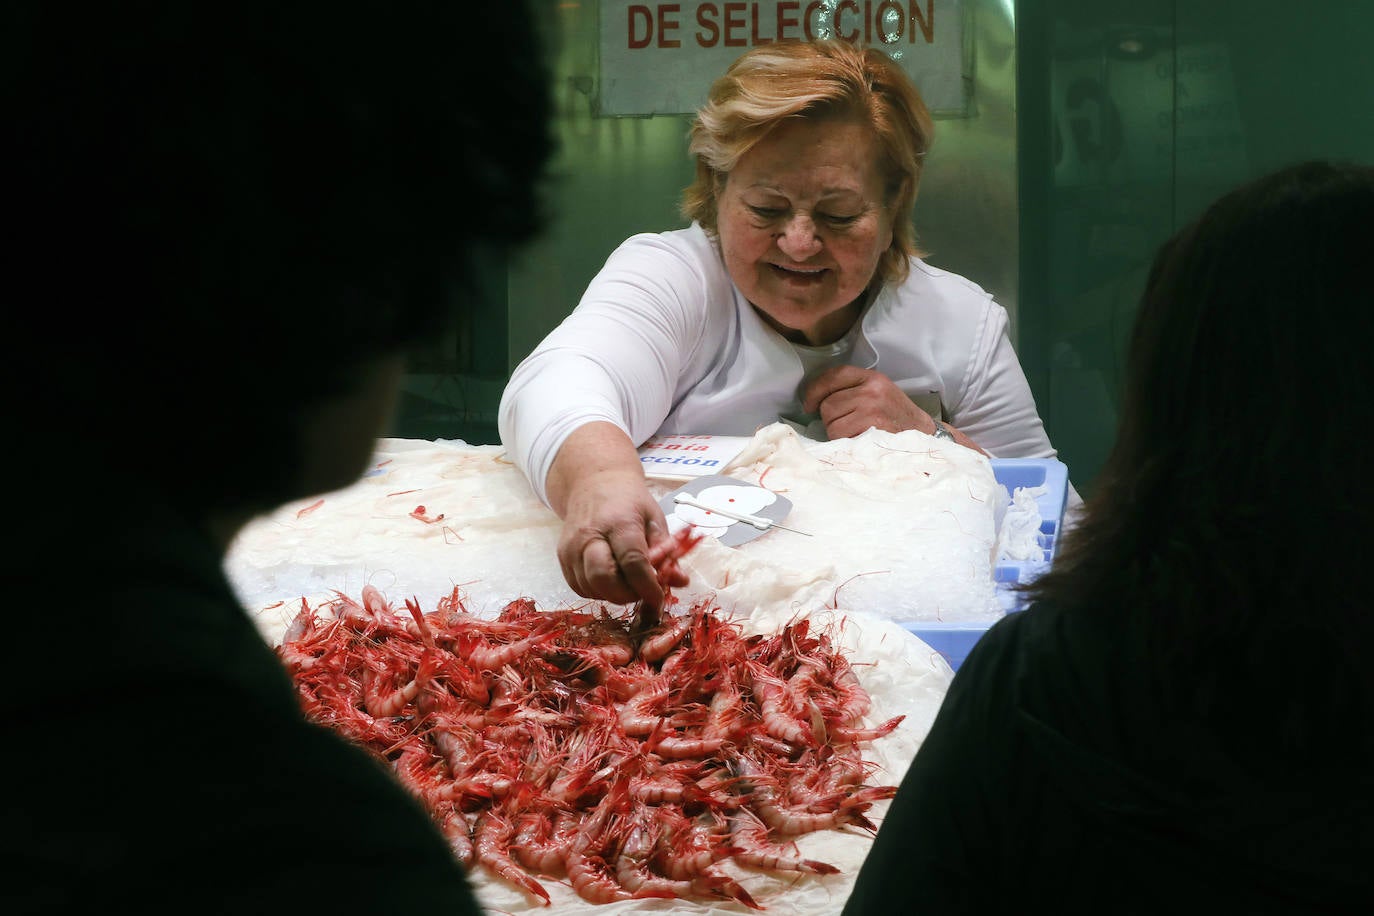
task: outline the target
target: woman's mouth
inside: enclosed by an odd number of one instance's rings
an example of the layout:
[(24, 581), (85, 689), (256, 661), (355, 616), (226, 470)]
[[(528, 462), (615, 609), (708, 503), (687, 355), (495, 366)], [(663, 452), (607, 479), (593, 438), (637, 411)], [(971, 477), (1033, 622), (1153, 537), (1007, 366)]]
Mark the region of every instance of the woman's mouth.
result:
[(819, 267), (790, 267), (777, 264), (770, 264), (774, 271), (785, 277), (803, 280), (816, 278), (824, 274), (827, 268)]

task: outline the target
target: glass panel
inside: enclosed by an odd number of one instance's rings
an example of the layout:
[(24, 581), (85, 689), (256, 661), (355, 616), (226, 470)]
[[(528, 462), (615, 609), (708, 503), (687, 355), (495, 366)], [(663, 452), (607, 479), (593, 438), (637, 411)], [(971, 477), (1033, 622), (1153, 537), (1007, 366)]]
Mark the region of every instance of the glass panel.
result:
[(1080, 493), (1087, 496), (1113, 439), (1126, 344), (1141, 287), (1156, 247), (1211, 200), (1235, 184), (1298, 158), (1327, 157), (1374, 161), (1374, 62), (1366, 46), (1374, 31), (1374, 4), (1330, 2), (1297, 7), (1285, 0), (1024, 0), (1017, 4), (1021, 188), (1021, 332), (1019, 351), (1050, 434)]

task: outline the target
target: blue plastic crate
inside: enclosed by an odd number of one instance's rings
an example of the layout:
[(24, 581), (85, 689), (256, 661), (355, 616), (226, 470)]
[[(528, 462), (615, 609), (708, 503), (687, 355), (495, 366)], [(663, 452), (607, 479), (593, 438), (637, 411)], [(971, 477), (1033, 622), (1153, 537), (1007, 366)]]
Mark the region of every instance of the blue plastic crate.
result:
[[(1047, 492), (1037, 499), (1042, 521), (1038, 538), (1042, 553), (1041, 558), (1015, 562), (1000, 560), (993, 570), (998, 596), (1004, 612), (1011, 613), (1024, 610), (1024, 598), (1010, 590), (1010, 586), (1032, 580), (1049, 568), (1053, 560), (1063, 520), (1068, 491), (1067, 466), (1056, 459), (990, 459), (995, 478), (1007, 489), (1009, 496), (1019, 488), (1045, 486)], [(953, 669), (957, 669), (990, 624), (911, 621), (903, 625), (942, 655)]]

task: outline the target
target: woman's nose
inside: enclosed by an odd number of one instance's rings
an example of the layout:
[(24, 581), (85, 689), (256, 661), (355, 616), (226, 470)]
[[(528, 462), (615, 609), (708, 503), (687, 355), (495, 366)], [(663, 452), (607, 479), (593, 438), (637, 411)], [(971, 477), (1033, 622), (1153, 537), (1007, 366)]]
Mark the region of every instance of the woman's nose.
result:
[(814, 222), (807, 214), (796, 214), (787, 222), (777, 240), (778, 247), (782, 252), (795, 261), (801, 262), (816, 254), (822, 248), (822, 243), (817, 234)]

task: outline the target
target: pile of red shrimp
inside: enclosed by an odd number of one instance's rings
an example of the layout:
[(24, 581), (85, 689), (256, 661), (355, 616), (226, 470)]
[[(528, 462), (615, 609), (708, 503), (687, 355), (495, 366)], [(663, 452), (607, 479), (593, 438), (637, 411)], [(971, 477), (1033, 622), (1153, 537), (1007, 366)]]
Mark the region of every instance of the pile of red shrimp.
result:
[(468, 614), (457, 589), (427, 614), (412, 600), (400, 614), (370, 585), (357, 602), (343, 595), (312, 610), (305, 601), (279, 648), (308, 715), (385, 759), (441, 827), (458, 859), (523, 889), (533, 903), (550, 903), (541, 879), (565, 881), (584, 899), (598, 903), (642, 897), (730, 900), (763, 909), (721, 866), (727, 858), (742, 869), (827, 875), (839, 870), (826, 863), (799, 857), (792, 843), (798, 835), (822, 829), (876, 829), (863, 812), (895, 793), (895, 787), (866, 785), (870, 771), (859, 745), (892, 732), (903, 717), (863, 728), (871, 702), (841, 651), (800, 621), (771, 636), (746, 636), (707, 602), (665, 617), (643, 633), (606, 609), (538, 610), (528, 599), (513, 601), (493, 620)]

